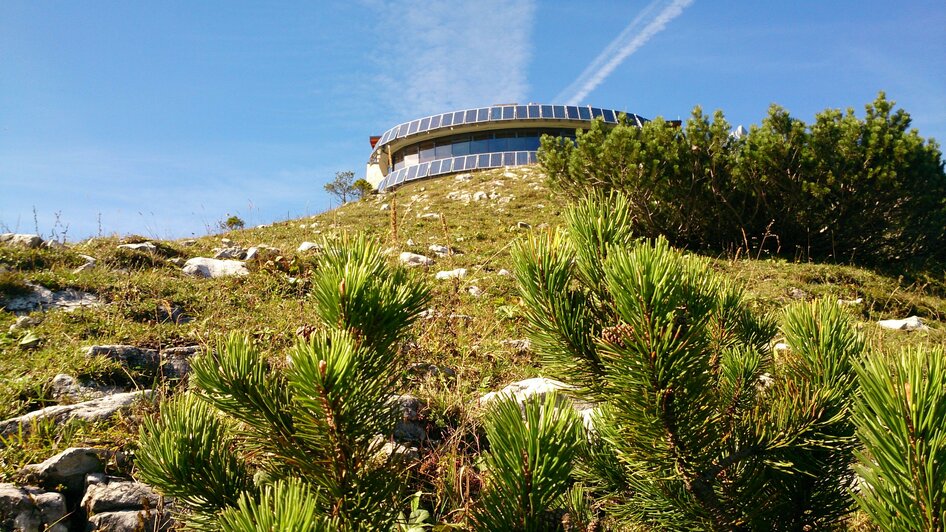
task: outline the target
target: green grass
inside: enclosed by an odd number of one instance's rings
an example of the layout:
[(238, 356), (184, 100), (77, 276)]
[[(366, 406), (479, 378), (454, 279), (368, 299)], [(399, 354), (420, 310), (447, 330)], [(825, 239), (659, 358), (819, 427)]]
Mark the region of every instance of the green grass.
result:
[[(73, 288), (95, 293), (105, 305), (71, 312), (50, 311), (32, 331), (44, 340), (38, 349), (24, 352), (15, 345), (25, 332), (6, 333), (16, 316), (0, 310), (0, 419), (50, 404), (50, 380), (59, 373), (140, 387), (165, 386), (152, 375), (127, 371), (112, 362), (85, 359), (83, 348), (96, 344), (130, 344), (149, 348), (212, 343), (220, 336), (236, 330), (254, 337), (274, 359), (280, 359), (300, 328), (315, 323), (307, 293), (314, 266), (313, 254), (295, 252), (300, 243), (354, 231), (365, 231), (382, 241), (394, 260), (402, 250), (433, 256), (429, 244), (449, 245), (459, 253), (437, 259), (433, 267), (413, 271), (432, 285), (434, 318), (419, 320), (405, 344), (410, 360), (454, 368), (455, 378), (423, 378), (404, 374), (404, 390), (430, 402), (428, 417), (443, 428), (444, 443), (417, 472), (418, 483), (435, 491), (442, 504), (439, 519), (461, 519), (456, 510), (470, 501), (469, 485), (478, 483), (472, 458), (479, 445), (469, 405), (479, 395), (519, 379), (543, 374), (536, 357), (501, 345), (503, 340), (526, 337), (514, 278), (496, 274), (500, 269), (511, 269), (509, 251), (513, 240), (530, 231), (546, 231), (559, 225), (563, 203), (548, 191), (537, 167), (472, 173), (470, 181), (457, 181), (453, 176), (408, 185), (392, 194), (374, 196), (316, 216), (199, 238), (190, 245), (183, 241), (159, 242), (155, 253), (118, 249), (117, 244), (144, 241), (143, 237), (98, 238), (61, 250), (0, 248), (0, 298), (23, 289), (27, 280), (54, 289)], [(796, 296), (864, 300), (851, 308), (870, 344), (882, 352), (905, 345), (936, 345), (946, 343), (946, 283), (943, 272), (898, 276), (851, 266), (791, 262), (776, 258), (747, 258), (742, 251), (736, 256), (712, 256), (713, 267), (745, 285), (750, 300), (759, 311), (777, 313)], [(116, 448), (131, 446), (138, 427), (134, 417), (127, 417), (90, 429), (44, 429), (0, 449), (0, 481), (26, 463), (43, 458), (65, 442), (74, 445), (88, 443)], [(244, 278), (200, 279), (185, 276), (169, 259), (211, 255), (224, 237), (243, 247), (263, 244), (280, 249), (279, 258), (260, 265)], [(916, 313), (931, 327), (928, 332), (881, 331), (874, 323), (880, 319), (904, 317)], [(159, 308), (179, 307), (192, 320), (184, 324), (160, 320)], [(462, 280), (435, 281), (435, 272), (463, 267), (469, 272)], [(481, 192), (499, 194), (498, 198), (479, 201), (448, 200), (448, 196)], [(97, 267), (77, 273), (72, 272), (84, 262), (80, 254), (96, 257)], [(430, 212), (442, 214), (442, 220), (424, 220), (417, 216)], [(468, 294), (473, 285), (482, 290), (480, 298)], [(518, 221), (530, 224), (532, 229), (517, 228)]]

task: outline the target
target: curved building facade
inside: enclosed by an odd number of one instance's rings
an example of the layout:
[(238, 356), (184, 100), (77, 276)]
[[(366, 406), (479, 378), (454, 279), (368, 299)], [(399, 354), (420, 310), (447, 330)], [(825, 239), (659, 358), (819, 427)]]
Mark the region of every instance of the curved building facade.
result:
[(599, 118), (606, 124), (618, 124), (620, 114), (626, 114), (628, 122), (640, 126), (647, 120), (633, 114), (587, 106), (574, 106), (531, 104), (526, 105), (506, 104), (450, 112), (429, 116), (400, 124), (371, 139), (373, 150), (367, 166), (366, 179), (380, 191), (389, 190), (408, 182), (431, 177), (470, 170), (522, 165), (535, 163), (541, 135), (549, 135), (574, 138), (576, 129), (587, 129), (592, 121)]

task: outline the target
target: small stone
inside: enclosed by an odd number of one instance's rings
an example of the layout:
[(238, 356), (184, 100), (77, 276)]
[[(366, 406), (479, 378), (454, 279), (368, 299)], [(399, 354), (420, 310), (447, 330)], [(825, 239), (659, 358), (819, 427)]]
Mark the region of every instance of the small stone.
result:
[(414, 241), (413, 240), (409, 238), (406, 243), (406, 245), (410, 247), (414, 247), (416, 245)]
[(467, 272), (466, 268), (457, 268), (457, 269), (446, 271), (441, 271), (436, 274), (435, 277), (438, 280), (460, 279), (466, 276)]
[(179, 243), (183, 246), (188, 247), (195, 245), (197, 241), (193, 239), (185, 239), (187, 240), (183, 240)]
[(500, 344), (513, 350), (519, 353), (526, 353), (531, 351), (531, 341), (527, 339), (510, 339), (501, 341)]
[(788, 294), (792, 299), (801, 300), (807, 299), (808, 295), (805, 291), (795, 287), (792, 287), (788, 292)]
[(227, 238), (221, 238), (220, 241), (224, 246), (230, 246), (233, 242), (231, 239)]
[(918, 316), (912, 316), (904, 319), (896, 319), (882, 320), (878, 321), (878, 325), (882, 328), (891, 330), (914, 331), (924, 331), (929, 329)]
[(478, 191), (473, 194), (472, 199), (475, 201), (479, 201), (486, 200), (488, 197), (487, 193), (483, 191)]
[(390, 209), (390, 205), (386, 203), (385, 203), (380, 206), (380, 210), (382, 211), (386, 211)]
[(473, 297), (479, 297), (483, 294), (483, 290), (476, 286), (470, 286), (467, 290), (469, 294)]
[(246, 250), (239, 246), (232, 246), (220, 249), (213, 257), (215, 259), (230, 259), (239, 260), (243, 259), (246, 255)]
[(320, 252), (322, 251), (322, 245), (312, 242), (306, 241), (301, 243), (297, 249), (297, 252), (301, 252), (300, 253), (309, 251)]
[(73, 273), (78, 273), (89, 270), (93, 268), (97, 262), (95, 258), (88, 255), (79, 255), (79, 257), (86, 261), (85, 263), (73, 270)]
[(436, 213), (424, 213), (418, 215), (418, 218), (424, 220), (439, 220), (441, 216), (440, 214)]
[(428, 266), (434, 263), (433, 259), (431, 259), (425, 256), (408, 252), (402, 252), (399, 256), (399, 261), (409, 267), (422, 266)]
[(438, 256), (442, 257), (450, 253), (450, 249), (446, 246), (434, 244), (429, 246), (428, 250), (432, 251)]
[(38, 325), (42, 322), (42, 317), (24, 316), (20, 316), (16, 319), (15, 323), (10, 326), (9, 330), (10, 334), (20, 330), (24, 330)]
[(184, 258), (179, 257), (175, 257), (168, 260), (169, 263), (174, 265), (178, 267), (183, 267), (183, 266), (186, 262)]
[(859, 297), (854, 299), (849, 300), (839, 299), (837, 304), (844, 306), (855, 306), (859, 305), (863, 303), (863, 297)]
[(516, 227), (522, 229), (531, 229), (532, 226), (528, 223), (523, 221), (519, 221), (518, 223), (517, 221)]
[(457, 181), (468, 181), (472, 179), (472, 178), (471, 174), (465, 173), (464, 174), (460, 174), (456, 175), (454, 179)]
[(511, 276), (513, 274), (508, 270), (504, 269), (500, 269), (497, 273), (497, 275), (505, 277)]
[(408, 372), (413, 375), (427, 377), (438, 377), (442, 376), (450, 378), (456, 377), (456, 371), (451, 368), (438, 366), (434, 364), (424, 363), (418, 362), (420, 363), (415, 363), (408, 367)]
[(421, 442), (427, 440), (426, 420), (424, 414), (427, 405), (422, 401), (414, 396), (407, 394), (402, 395), (394, 395), (389, 398), (389, 404), (394, 404), (399, 407), (401, 414), (401, 418), (396, 424), (393, 432), (393, 436), (396, 441)]
[(779, 342), (773, 345), (773, 351), (777, 353), (786, 353), (791, 350), (790, 346), (784, 342)]
[(146, 484), (130, 481), (105, 481), (91, 484), (87, 489), (80, 505), (90, 514), (121, 510), (137, 510), (145, 508), (157, 508), (161, 502), (161, 496)]
[(48, 249), (63, 249), (66, 247), (64, 243), (54, 239), (43, 242), (42, 246)]
[(122, 244), (117, 246), (117, 248), (122, 249), (127, 249), (135, 251), (139, 251), (152, 253), (157, 251), (157, 246), (150, 242), (145, 242), (141, 243)]

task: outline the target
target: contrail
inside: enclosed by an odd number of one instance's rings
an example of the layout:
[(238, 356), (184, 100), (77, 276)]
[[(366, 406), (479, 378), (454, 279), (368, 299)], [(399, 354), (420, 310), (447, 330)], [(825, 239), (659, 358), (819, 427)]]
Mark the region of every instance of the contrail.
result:
[[(628, 57), (649, 41), (655, 35), (664, 29), (669, 21), (679, 16), (694, 0), (672, 0), (669, 4), (664, 0), (655, 0), (641, 11), (634, 19), (592, 62), (581, 74), (578, 78), (561, 92), (554, 101), (558, 102), (565, 101), (567, 105), (576, 105), (601, 83)], [(656, 15), (652, 14), (662, 6), (664, 6)]]

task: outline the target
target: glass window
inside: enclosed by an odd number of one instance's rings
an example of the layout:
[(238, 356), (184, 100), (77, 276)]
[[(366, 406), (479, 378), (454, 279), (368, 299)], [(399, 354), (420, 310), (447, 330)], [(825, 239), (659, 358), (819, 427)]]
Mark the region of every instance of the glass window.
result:
[(568, 119), (579, 119), (579, 114), (578, 107), (574, 106), (567, 106), (566, 109), (567, 111)]
[(603, 112), (604, 121), (610, 123), (615, 123), (617, 122), (614, 111), (609, 109), (604, 109)]
[(489, 120), (501, 120), (502, 118), (502, 108), (500, 107), (494, 107), (490, 108), (490, 115)]
[(407, 173), (404, 181), (408, 181), (414, 179), (417, 175), (418, 166), (414, 165), (407, 169)]
[(436, 175), (440, 173), (441, 163), (441, 161), (437, 160), (430, 163), (430, 167), (429, 174), (432, 175)]
[(435, 158), (435, 149), (433, 141), (430, 141), (419, 144), (419, 162), (429, 162)]
[(465, 111), (458, 111), (453, 114), (453, 119), (452, 121), (453, 125), (460, 125), (465, 123)]
[(452, 158), (453, 164), (453, 171), (455, 172), (464, 170), (465, 166), (464, 162), (466, 157), (458, 157), (453, 159)]
[(441, 126), (444, 127), (451, 126), (453, 123), (453, 113), (446, 113), (442, 115), (441, 122)]
[(553, 114), (554, 118), (558, 119), (562, 119), (566, 118), (565, 110), (565, 106), (554, 106), (553, 109)]
[(531, 118), (540, 118), (540, 107), (537, 105), (531, 105), (529, 106), (528, 107), (528, 117)]
[(454, 159), (446, 159), (442, 161), (441, 162), (441, 170), (440, 168), (441, 173), (446, 173), (451, 171), (451, 164), (453, 160)]
[(428, 175), (429, 165), (429, 163), (423, 163), (418, 166), (418, 169), (416, 177), (416, 178), (420, 178), (425, 177)]
[(476, 121), (479, 122), (486, 121), (489, 119), (489, 115), (490, 109), (488, 108), (480, 108), (477, 110), (477, 114)]
[(502, 154), (503, 156), (503, 166), (511, 166), (515, 165), (515, 152), (506, 152)]
[(449, 142), (445, 142), (441, 141), (436, 144), (435, 151), (435, 158), (440, 159), (452, 156), (453, 155), (452, 148), (452, 144)]
[(411, 122), (409, 127), (408, 134), (409, 135), (416, 133), (418, 130), (419, 124), (419, 120), (414, 120), (416, 121)]
[(470, 155), (466, 157), (466, 169), (469, 170), (475, 169), (477, 167), (476, 164), (477, 155)]
[(516, 153), (516, 164), (519, 165), (523, 165), (528, 164), (528, 153), (524, 151), (521, 151)]
[(585, 120), (590, 120), (591, 118), (590, 109), (587, 107), (579, 107), (578, 110), (580, 119)]
[(429, 129), (430, 125), (430, 118), (428, 117), (429, 118), (425, 118), (420, 121), (419, 132), (427, 131)]
[(490, 154), (484, 154), (486, 153), (478, 155), (477, 166), (479, 168), (485, 168), (489, 167), (490, 158)]
[(470, 109), (472, 110), (467, 110), (465, 114), (465, 122), (468, 123), (474, 123), (476, 120), (476, 116), (477, 110), (475, 109)]
[(515, 138), (515, 132), (496, 132), (494, 138), (490, 141), (489, 148), (489, 152), (501, 152), (509, 150), (509, 138)]
[(527, 107), (525, 106), (516, 106), (516, 118), (519, 119), (523, 119), (528, 118)]
[(474, 154), (489, 152), (489, 143), (492, 136), (490, 133), (481, 133), (473, 135), (469, 153)]
[(498, 167), (502, 165), (502, 153), (490, 153), (490, 158), (489, 167)]
[(552, 107), (551, 105), (545, 105), (541, 106), (541, 114), (543, 118), (553, 118), (553, 114)]
[(437, 115), (430, 118), (430, 129), (440, 128), (441, 115)]
[(603, 115), (602, 110), (599, 108), (591, 108), (592, 117), (595, 118), (604, 116)]
[(456, 140), (452, 143), (451, 150), (452, 155), (456, 156), (459, 155), (466, 155), (470, 153), (470, 147), (469, 136), (465, 136)]
[(506, 120), (510, 120), (515, 118), (515, 107), (511, 106), (507, 106), (502, 108), (502, 119)]

